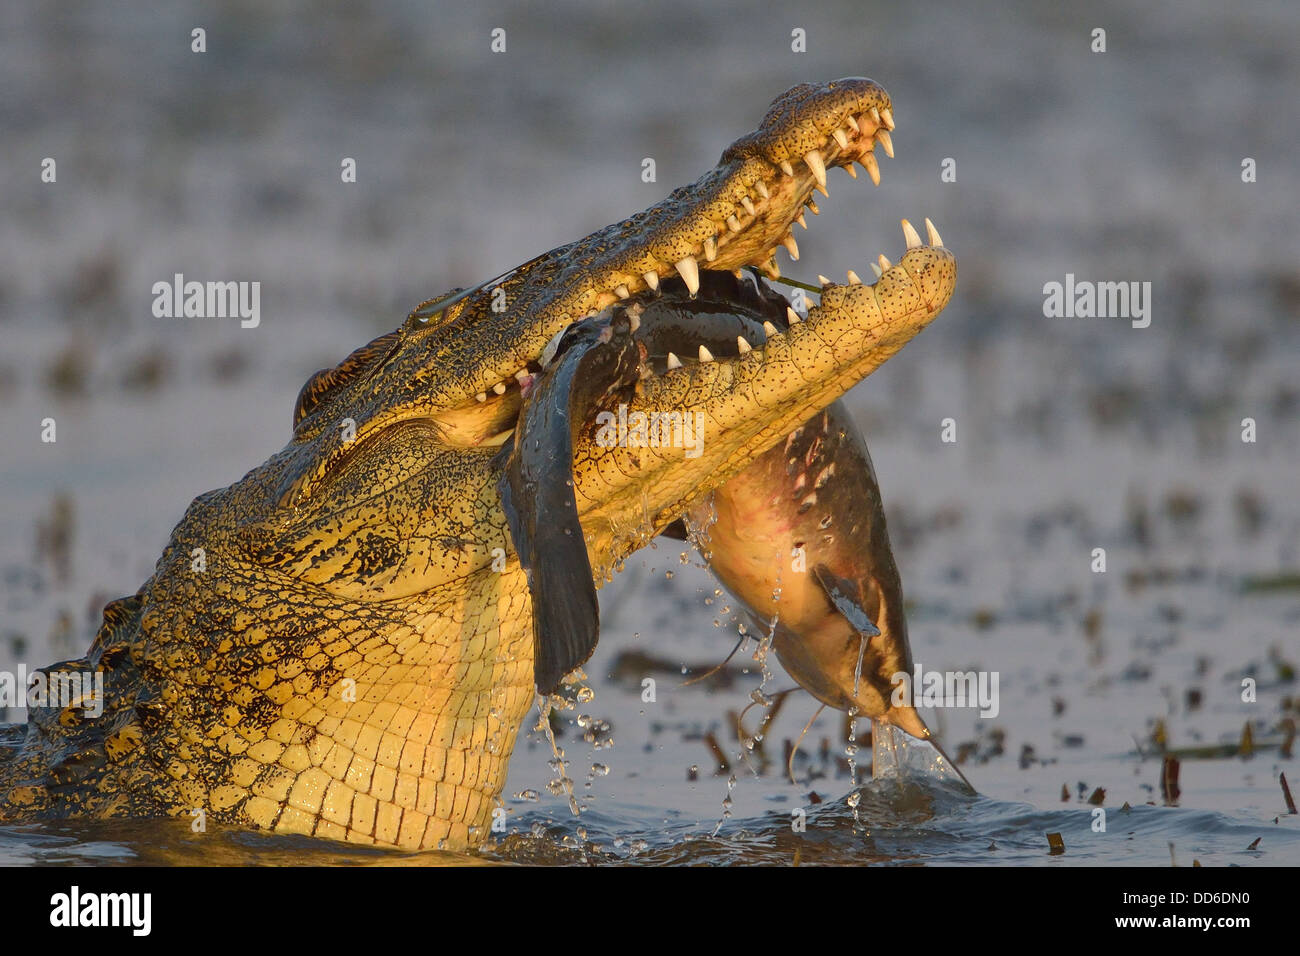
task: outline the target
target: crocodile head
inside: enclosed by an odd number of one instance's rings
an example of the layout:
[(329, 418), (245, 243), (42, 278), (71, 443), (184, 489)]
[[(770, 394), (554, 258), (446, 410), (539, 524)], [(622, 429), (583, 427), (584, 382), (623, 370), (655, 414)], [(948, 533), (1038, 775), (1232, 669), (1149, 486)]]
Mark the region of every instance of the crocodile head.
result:
[[(714, 169), (653, 207), (571, 244), (560, 247), (479, 286), (431, 300), (415, 310), (400, 329), (381, 337), (307, 383), (298, 401), (292, 455), (276, 488), (278, 510), (271, 522), (288, 530), (280, 543), (307, 545), (289, 562), (302, 576), (352, 597), (379, 601), (449, 584), (491, 562), (492, 548), (510, 543), (487, 529), (503, 527), (494, 500), (475, 501), (473, 478), (514, 428), (526, 389), (567, 327), (676, 275), (694, 292), (701, 269), (734, 270), (753, 265), (773, 274), (778, 245), (798, 256), (791, 229), (818, 190), (826, 194), (827, 170), (863, 165), (878, 182), (877, 145), (892, 155), (890, 98), (873, 80), (851, 78), (793, 88), (775, 101), (758, 129), (729, 146)], [(741, 354), (740, 348), (642, 380), (627, 412), (669, 411), (703, 415), (702, 454), (684, 457), (680, 449), (601, 447), (591, 429), (574, 448), (575, 495), (598, 577), (813, 412), (828, 405), (902, 347), (944, 308), (955, 282), (955, 262), (931, 227), (928, 246), (904, 223), (907, 250), (895, 266), (882, 256), (883, 273), (873, 285), (823, 283), (821, 300), (804, 321)], [(373, 500), (377, 487), (413, 482), (421, 469), (438, 475), (425, 486), (424, 501), (465, 501), (464, 522), (409, 521), (393, 545), (393, 561), (339, 546), (337, 533), (313, 545), (313, 517)], [(683, 355), (696, 356), (694, 344), (682, 342)]]
[[(77, 747), (60, 740), (68, 714), (29, 730), (28, 753), (59, 753), (58, 764), (31, 757), (0, 783), (0, 820), (8, 814), (188, 815), (201, 808), (217, 822), (411, 848), (472, 846), (486, 837), (515, 737), (533, 696), (533, 631), (527, 582), (513, 549), (498, 489), (502, 466), (499, 447), (513, 429), (530, 383), (548, 359), (548, 348), (570, 325), (676, 276), (694, 290), (704, 269), (774, 268), (776, 246), (798, 256), (790, 230), (834, 167), (863, 166), (877, 180), (876, 146), (891, 154), (892, 102), (870, 79), (795, 87), (775, 101), (759, 128), (725, 150), (716, 168), (646, 211), (541, 256), (488, 283), (423, 304), (402, 325), (310, 380), (299, 395), (290, 445), (239, 482), (194, 500), (141, 593), (111, 606), (87, 660), (108, 673), (110, 706)], [(907, 251), (871, 285), (826, 283), (806, 318), (726, 353), (681, 348), (688, 360), (639, 380), (627, 395), (628, 413), (672, 412), (702, 424), (696, 450), (602, 442), (595, 428), (581, 428), (572, 446), (574, 492), (593, 570), (603, 580), (626, 557), (818, 409), (823, 409), (901, 348), (943, 309), (955, 286), (955, 261), (932, 230), (927, 245), (906, 225)]]

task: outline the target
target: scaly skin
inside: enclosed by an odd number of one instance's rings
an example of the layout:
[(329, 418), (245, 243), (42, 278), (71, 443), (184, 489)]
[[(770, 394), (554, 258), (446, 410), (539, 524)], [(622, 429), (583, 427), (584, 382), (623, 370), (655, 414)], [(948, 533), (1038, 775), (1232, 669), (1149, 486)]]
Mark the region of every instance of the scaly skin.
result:
[[(235, 484), (194, 500), (140, 593), (112, 603), (86, 658), (49, 668), (104, 672), (106, 699), (99, 718), (79, 706), (31, 710), (27, 727), (0, 728), (0, 823), (67, 817), (204, 816), (210, 822), (404, 848), (465, 849), (486, 838), (520, 724), (532, 700), (534, 641), (528, 585), (513, 550), (498, 493), (498, 446), (515, 423), (524, 385), (548, 341), (569, 324), (679, 270), (689, 284), (692, 266), (731, 269), (769, 262), (827, 167), (862, 160), (875, 177), (872, 149), (893, 125), (888, 95), (868, 79), (798, 87), (778, 99), (758, 130), (729, 147), (716, 169), (647, 211), (535, 259), (495, 282), (415, 310), (401, 328), (371, 343), (303, 387), (290, 445)], [(902, 347), (944, 307), (955, 284), (955, 261), (932, 234), (932, 246), (916, 245), (874, 285), (827, 286), (806, 320), (744, 355), (689, 365), (640, 381), (630, 408), (706, 415), (704, 454), (687, 459), (679, 449), (600, 447), (590, 428), (574, 443), (575, 494), (597, 580), (815, 411), (828, 405)]]

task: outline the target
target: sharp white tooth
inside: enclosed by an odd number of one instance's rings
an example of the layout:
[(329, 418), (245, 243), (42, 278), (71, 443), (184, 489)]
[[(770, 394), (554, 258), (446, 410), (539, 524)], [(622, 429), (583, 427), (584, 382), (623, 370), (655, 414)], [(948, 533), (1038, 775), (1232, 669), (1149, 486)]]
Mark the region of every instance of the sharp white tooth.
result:
[(804, 320), (802, 318), (792, 307), (787, 306), (787, 319), (791, 325), (797, 324)]
[(818, 277), (820, 283), (822, 287), (830, 286), (831, 282), (826, 276), (819, 274)]
[(797, 244), (792, 234), (788, 234), (783, 238), (782, 243), (789, 253), (792, 260), (797, 261), (799, 257), (799, 252)]
[(893, 263), (882, 254), (878, 256), (878, 262), (883, 270), (887, 270), (893, 267)]
[(875, 262), (870, 263), (870, 264), (878, 280), (882, 275), (883, 271), (880, 265)]
[(860, 161), (866, 170), (874, 185), (879, 186), (881, 178), (878, 162), (872, 152), (867, 152)]
[(538, 360), (542, 368), (546, 368), (552, 361), (559, 344), (567, 328), (565, 328), (553, 335), (544, 348)]
[(850, 162), (843, 167), (850, 177), (856, 179), (858, 175), (854, 167), (852, 162)]
[(659, 278), (656, 271), (651, 271), (644, 273), (643, 278), (651, 290), (657, 291), (659, 286)]
[(615, 289), (615, 294), (621, 299), (625, 299), (630, 297), (630, 292), (625, 284), (619, 284)]
[(889, 130), (893, 130), (895, 127), (895, 123), (892, 115), (892, 111), (888, 108), (883, 108), (879, 111), (884, 127)]
[(808, 227), (802, 210), (795, 221), (800, 225), (806, 230)]
[(869, 110), (869, 114), (872, 119), (874, 124), (878, 127), (883, 125), (881, 115), (878, 109), (874, 106)]
[(698, 356), (701, 363), (713, 362), (714, 357), (710, 351), (705, 346), (701, 344), (699, 348)]
[(925, 223), (929, 244), (933, 247), (942, 247), (943, 243), (940, 235), (929, 218), (925, 218)]
[(741, 355), (747, 354), (753, 350), (746, 339), (742, 336), (737, 336), (737, 344), (740, 356)]
[(764, 321), (764, 329), (768, 339), (780, 335), (779, 330), (769, 321)]
[(809, 151), (804, 158), (817, 184), (824, 187), (826, 183), (826, 172), (823, 160), (819, 151), (815, 149)]
[(486, 401), (486, 393), (482, 392), (476, 394), (476, 401), (482, 403)]
[(847, 124), (856, 132), (860, 132), (860, 127), (855, 117), (851, 113), (847, 117)]
[(732, 213), (726, 220), (727, 227), (733, 232), (741, 232), (741, 226), (736, 216)]
[(671, 351), (667, 355), (667, 369), (671, 370), (674, 369), (681, 368), (682, 364), (679, 358)]
[(907, 249), (919, 248), (922, 244), (919, 236), (914, 228), (907, 219), (902, 219), (901, 223), (906, 242)]
[(770, 198), (770, 194), (765, 184), (760, 180), (755, 183), (755, 191), (765, 200)]
[(894, 152), (891, 135), (883, 128), (876, 131), (875, 137), (881, 144), (887, 156), (894, 159)]
[(810, 197), (805, 203), (808, 209), (815, 215), (819, 215), (820, 213), (819, 208), (815, 200)]
[(522, 384), (524, 382), (530, 377), (531, 373), (526, 368), (520, 370), (515, 373), (516, 380)]
[(502, 382), (497, 382), (492, 388), (493, 392), (498, 395), (503, 395), (507, 389), (506, 383)]
[(856, 285), (862, 284), (860, 279), (854, 270), (847, 270), (847, 277), (849, 284)]
[(848, 144), (847, 136), (842, 128), (838, 128), (833, 131), (832, 135), (841, 148), (846, 148)]
[(691, 295), (695, 295), (700, 285), (698, 264), (694, 257), (688, 256), (675, 264), (675, 268), (685, 283)]
[(742, 198), (742, 205), (748, 214), (752, 216), (756, 216), (756, 209), (750, 197), (746, 196)]
[(704, 250), (706, 261), (712, 262), (716, 259), (717, 253), (717, 246), (716, 237), (710, 236), (704, 243)]
[(794, 172), (793, 168), (790, 162), (787, 160), (781, 162), (780, 167), (786, 175), (793, 176)]
[(635, 305), (626, 310), (629, 321), (629, 328), (632, 333), (637, 332), (641, 324), (640, 317), (640, 307)]

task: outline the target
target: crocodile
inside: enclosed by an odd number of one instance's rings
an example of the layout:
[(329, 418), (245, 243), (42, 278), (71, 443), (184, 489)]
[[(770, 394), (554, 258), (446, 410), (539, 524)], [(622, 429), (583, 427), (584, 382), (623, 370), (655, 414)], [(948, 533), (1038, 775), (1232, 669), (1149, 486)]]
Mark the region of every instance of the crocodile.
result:
[[(0, 728), (0, 824), (69, 818), (178, 817), (229, 826), (410, 849), (465, 850), (488, 838), (516, 736), (535, 694), (535, 638), (527, 574), (515, 552), (499, 490), (503, 449), (517, 422), (528, 386), (567, 327), (677, 275), (694, 294), (702, 269), (733, 271), (755, 265), (774, 275), (777, 247), (799, 255), (790, 229), (827, 185), (827, 169), (860, 165), (878, 183), (877, 147), (892, 155), (893, 105), (884, 88), (866, 78), (793, 87), (775, 100), (757, 129), (728, 146), (713, 170), (642, 212), (539, 256), (496, 278), (422, 303), (401, 324), (310, 379), (297, 397), (290, 443), (236, 482), (195, 498), (178, 522), (150, 578), (134, 594), (111, 602), (85, 656), (42, 669), (52, 685), (92, 671), (104, 684), (103, 700), (75, 699), (29, 709), (28, 723)], [(873, 282), (826, 283), (807, 317), (735, 356), (707, 356), (638, 380), (628, 402), (632, 413), (666, 409), (703, 416), (707, 428), (701, 454), (598, 442), (591, 429), (580, 430), (572, 445), (573, 490), (595, 582), (604, 582), (626, 559), (814, 413), (828, 406), (909, 342), (949, 302), (956, 280), (955, 258), (932, 231), (927, 245), (905, 224), (908, 249)]]

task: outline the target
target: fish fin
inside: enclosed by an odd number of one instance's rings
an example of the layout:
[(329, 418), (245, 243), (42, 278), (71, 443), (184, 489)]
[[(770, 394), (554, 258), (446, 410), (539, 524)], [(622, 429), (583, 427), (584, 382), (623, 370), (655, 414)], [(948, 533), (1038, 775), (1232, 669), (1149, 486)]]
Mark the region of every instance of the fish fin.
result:
[(824, 565), (819, 564), (814, 567), (814, 574), (834, 606), (860, 634), (870, 637), (878, 636), (882, 633), (863, 609), (859, 595), (860, 589), (855, 583), (836, 575)]

